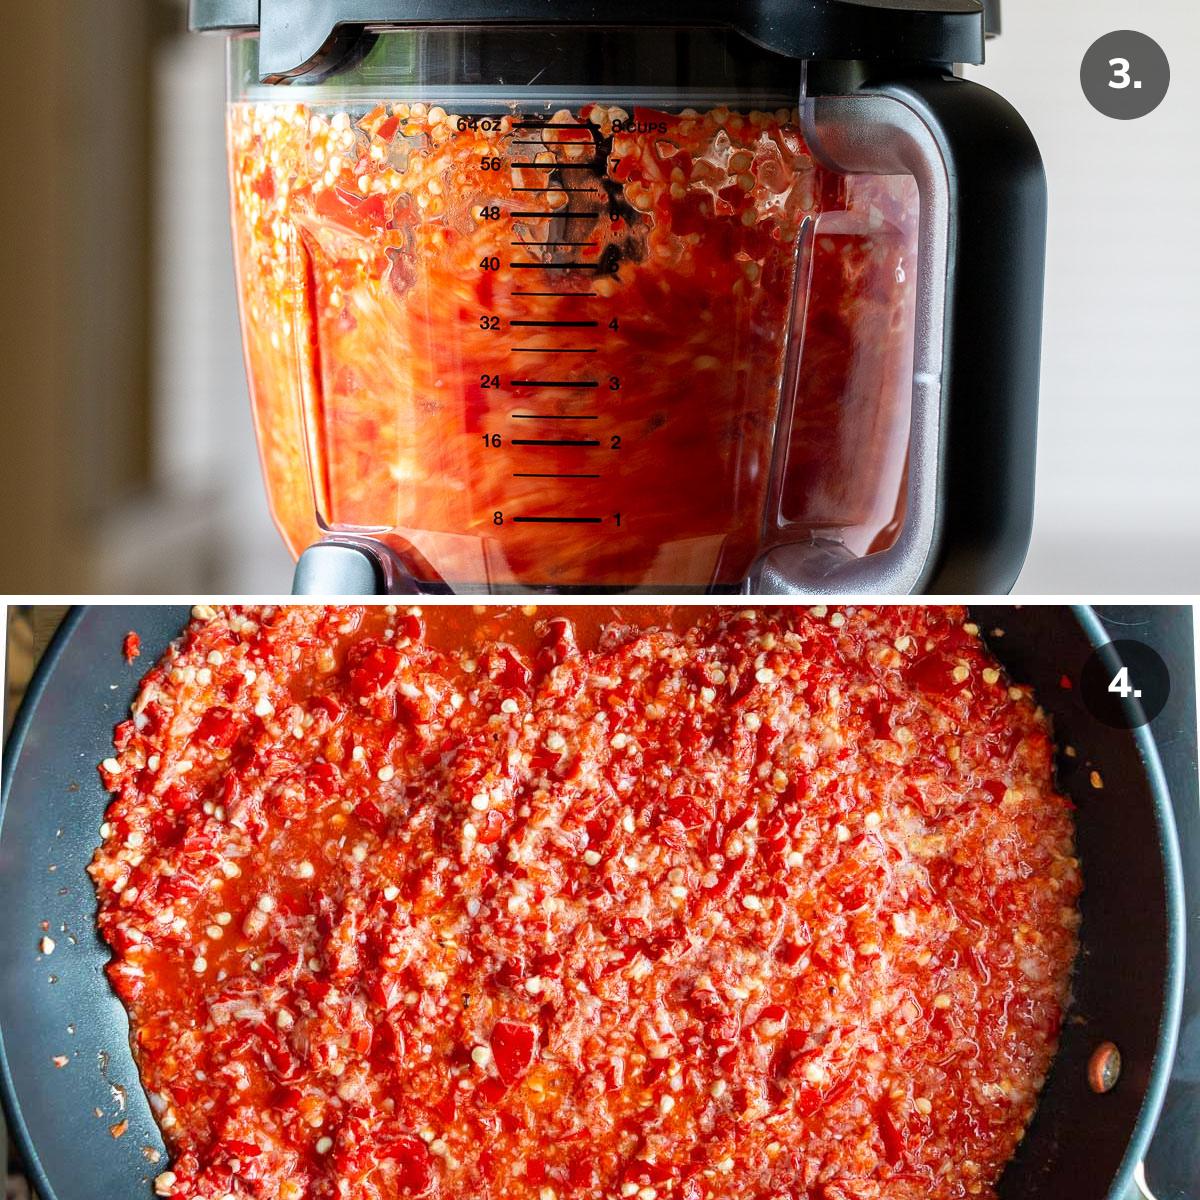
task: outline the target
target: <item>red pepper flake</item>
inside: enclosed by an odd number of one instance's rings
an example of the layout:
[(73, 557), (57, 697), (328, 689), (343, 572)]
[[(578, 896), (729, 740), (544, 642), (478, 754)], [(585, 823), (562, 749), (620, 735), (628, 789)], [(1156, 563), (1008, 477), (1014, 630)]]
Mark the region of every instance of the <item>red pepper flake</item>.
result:
[(496, 1077), (487, 1077), (480, 1082), (476, 1089), (476, 1093), (488, 1104), (497, 1104), (504, 1096), (508, 1089), (506, 1084), (500, 1079)]
[(135, 631), (130, 631), (125, 636), (123, 641), (122, 652), (126, 662), (131, 664), (134, 660), (140, 656), (141, 650), (141, 640), (139, 635)]
[(196, 737), (216, 748), (227, 748), (233, 744), (239, 733), (239, 723), (235, 721), (232, 710), (223, 705), (216, 705), (205, 712), (196, 729)]
[(493, 1028), (491, 1036), (491, 1049), (501, 1080), (510, 1085), (516, 1082), (526, 1073), (533, 1059), (536, 1037), (534, 1029), (527, 1024), (501, 1019)]
[(257, 1158), (262, 1152), (261, 1148), (254, 1143), (233, 1139), (225, 1139), (217, 1146), (217, 1152), (225, 1156), (236, 1158), (240, 1160), (245, 1159)]
[(406, 1194), (416, 1196), (424, 1195), (431, 1189), (433, 1182), (433, 1167), (429, 1150), (419, 1138), (411, 1136), (402, 1136), (381, 1144), (378, 1149), (380, 1159), (391, 1160), (395, 1165), (395, 1182), (400, 1191)]
[(51, 1060), (54, 1066), (58, 1069), (63, 1069), (69, 1064), (69, 1057), (64, 1055), (56, 1055)]
[(260, 174), (252, 184), (252, 190), (263, 201), (269, 202), (275, 197), (275, 185), (274, 174), (268, 166)]
[(891, 1110), (890, 1101), (882, 1100), (876, 1105), (876, 1118), (888, 1163), (894, 1166), (902, 1162), (907, 1150), (907, 1139)]
[(399, 116), (393, 115), (383, 121), (381, 125), (375, 130), (375, 137), (384, 142), (390, 142), (394, 136), (399, 124)]

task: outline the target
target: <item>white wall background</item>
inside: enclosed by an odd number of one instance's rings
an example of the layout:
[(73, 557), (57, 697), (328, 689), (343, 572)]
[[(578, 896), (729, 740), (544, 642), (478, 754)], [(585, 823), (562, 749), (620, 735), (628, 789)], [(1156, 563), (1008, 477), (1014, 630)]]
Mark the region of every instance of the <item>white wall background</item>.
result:
[[(1043, 150), (1050, 186), (1049, 250), (1036, 516), (1033, 545), (1017, 591), (1028, 593), (1196, 593), (1200, 588), (1200, 9), (1193, 0), (1003, 0), (1004, 36), (989, 44), (988, 64), (967, 73), (1007, 96), (1026, 117)], [(1133, 28), (1158, 40), (1172, 63), (1172, 85), (1162, 106), (1145, 118), (1127, 122), (1105, 118), (1090, 107), (1079, 86), (1079, 66), (1086, 49), (1105, 32)]]
[[(169, 572), (195, 589), (240, 594), (286, 593), (291, 587), (291, 561), (270, 519), (256, 451), (239, 334), (231, 243), (225, 149), (225, 38), (186, 33), (183, 0), (171, 0), (177, 12), (174, 37), (164, 39), (155, 67), (157, 142), (155, 248), (155, 459), (162, 486), (176, 499), (168, 519), (176, 530), (183, 521), (190, 527), (187, 543), (199, 560), (190, 570), (176, 561)], [(140, 563), (134, 575), (150, 575), (149, 588), (168, 588)]]

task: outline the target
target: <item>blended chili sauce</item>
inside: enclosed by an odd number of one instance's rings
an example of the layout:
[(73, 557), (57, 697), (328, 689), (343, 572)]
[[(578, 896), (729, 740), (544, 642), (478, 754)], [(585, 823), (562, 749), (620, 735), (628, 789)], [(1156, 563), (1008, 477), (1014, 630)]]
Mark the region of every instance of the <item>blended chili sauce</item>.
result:
[(401, 1197), (684, 1200), (930, 1200), (988, 1196), (1029, 1122), (1057, 1042), (1076, 943), (1080, 882), (1069, 803), (1054, 789), (1048, 723), (1029, 692), (1006, 678), (960, 608), (490, 611), (299, 607), (201, 610), (145, 681), (100, 773), (114, 797), (91, 871), (100, 896), (99, 928), (115, 952), (108, 974), (131, 1014), (133, 1051), (174, 1160), (155, 1182), (161, 1197), (386, 1200)]
[[(244, 102), (229, 109), (233, 211), (247, 357), (263, 463), (275, 519), (297, 555), (326, 529), (366, 531), (395, 548), (414, 577), (466, 585), (705, 586), (740, 582), (766, 544), (814, 535), (843, 538), (856, 554), (891, 543), (899, 517), (910, 408), (916, 233), (913, 181), (840, 177), (814, 163), (792, 111), (673, 111), (588, 104), (539, 114), (463, 115), (435, 105), (395, 103), (351, 110), (325, 105)], [(779, 438), (789, 447), (786, 485), (771, 493), (772, 470)]]

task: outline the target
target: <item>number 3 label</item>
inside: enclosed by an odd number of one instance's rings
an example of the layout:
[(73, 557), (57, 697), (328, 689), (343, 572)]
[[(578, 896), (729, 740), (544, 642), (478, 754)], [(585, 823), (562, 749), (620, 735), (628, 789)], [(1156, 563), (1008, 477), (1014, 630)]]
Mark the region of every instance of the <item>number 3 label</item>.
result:
[(1122, 58), (1115, 58), (1110, 60), (1109, 65), (1114, 68), (1114, 79), (1109, 81), (1109, 87), (1120, 90), (1128, 88), (1131, 84), (1136, 88), (1140, 88), (1141, 84), (1132, 80), (1130, 76), (1130, 63), (1128, 59)]

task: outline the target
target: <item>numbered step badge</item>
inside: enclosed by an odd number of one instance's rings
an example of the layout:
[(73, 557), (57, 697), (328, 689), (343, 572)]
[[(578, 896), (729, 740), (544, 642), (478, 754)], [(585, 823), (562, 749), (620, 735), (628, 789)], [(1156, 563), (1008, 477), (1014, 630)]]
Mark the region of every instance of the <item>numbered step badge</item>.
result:
[(1126, 729), (1135, 728), (1153, 721), (1162, 711), (1170, 694), (1170, 679), (1167, 665), (1157, 652), (1142, 642), (1119, 639), (1093, 652), (1085, 664), (1080, 679), (1082, 698), (1090, 714), (1109, 727)]
[(1080, 75), (1082, 88), (1090, 104), (1099, 112), (1114, 119), (1131, 120), (1143, 117), (1155, 110), (1164, 100), (1170, 84), (1170, 65), (1164, 52), (1155, 40), (1138, 31), (1122, 30), (1102, 36), (1090, 47), (1083, 59)]

